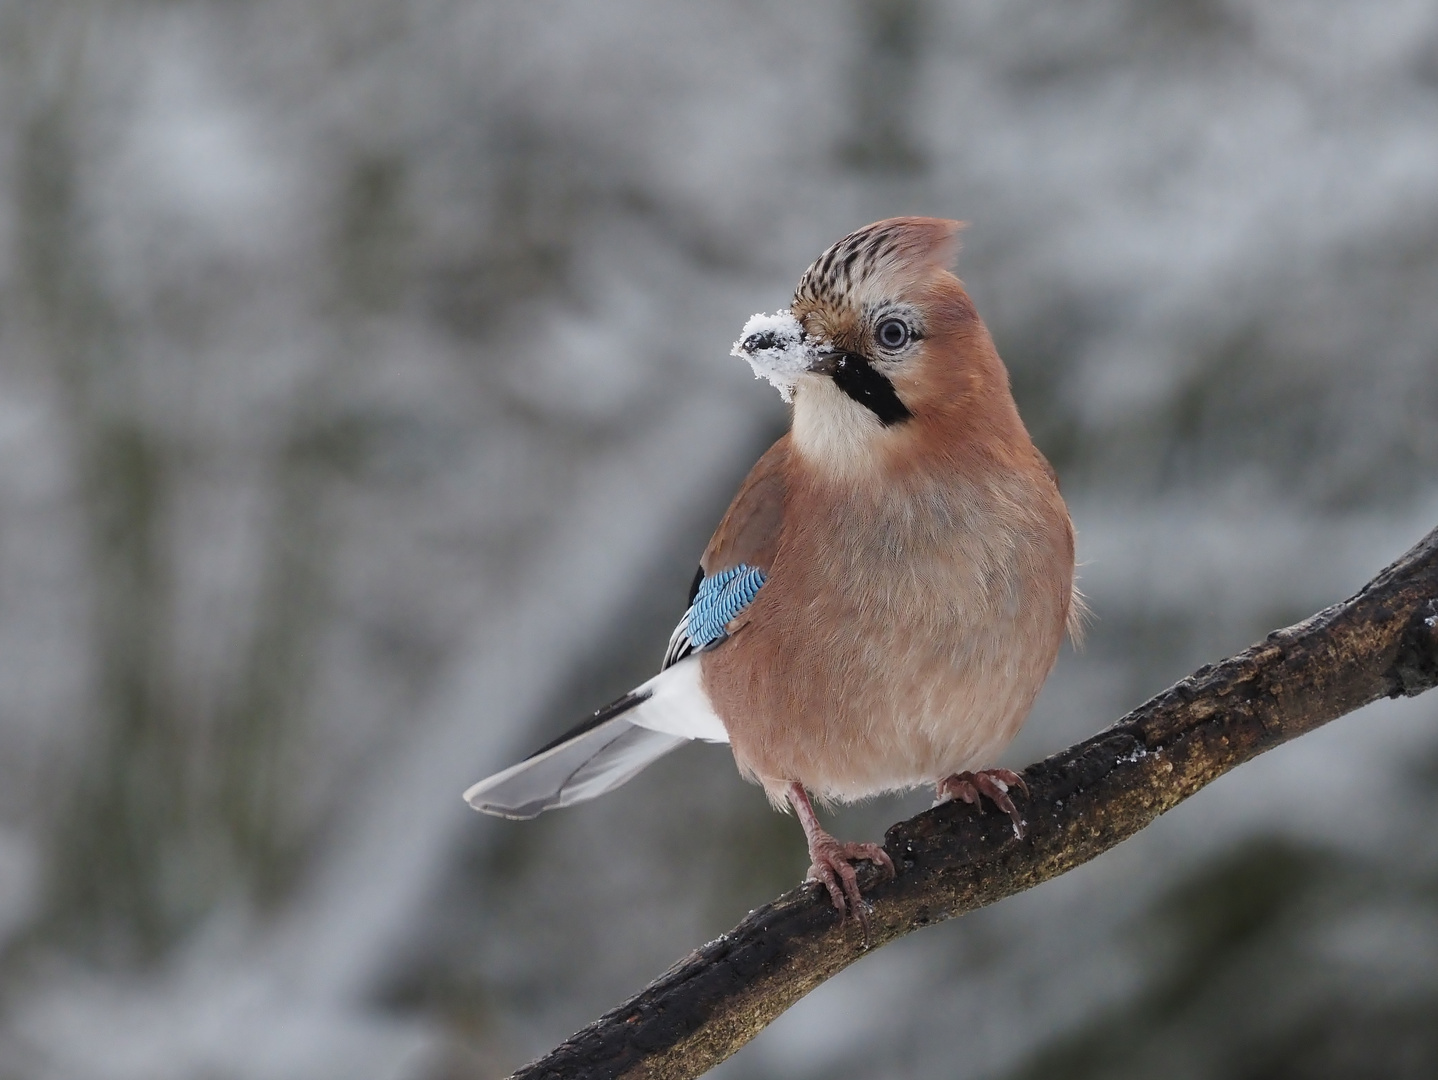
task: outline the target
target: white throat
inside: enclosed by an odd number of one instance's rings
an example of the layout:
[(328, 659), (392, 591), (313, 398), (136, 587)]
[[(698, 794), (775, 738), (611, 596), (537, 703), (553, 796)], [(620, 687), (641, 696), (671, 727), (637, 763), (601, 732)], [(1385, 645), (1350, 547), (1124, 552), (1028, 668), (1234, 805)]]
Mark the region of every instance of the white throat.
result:
[(802, 379), (795, 391), (792, 430), (793, 444), (802, 457), (812, 466), (835, 477), (855, 477), (875, 470), (879, 462), (879, 439), (886, 430), (874, 413), (845, 394), (828, 377), (810, 376)]

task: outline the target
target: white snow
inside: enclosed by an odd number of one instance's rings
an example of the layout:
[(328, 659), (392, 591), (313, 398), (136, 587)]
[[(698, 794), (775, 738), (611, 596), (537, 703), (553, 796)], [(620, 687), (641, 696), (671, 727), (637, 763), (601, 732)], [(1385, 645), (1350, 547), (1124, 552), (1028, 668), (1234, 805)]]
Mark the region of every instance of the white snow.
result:
[(731, 355), (745, 359), (753, 368), (756, 378), (766, 379), (778, 389), (783, 400), (791, 403), (794, 387), (816, 356), (821, 342), (806, 335), (801, 325), (787, 308), (773, 314), (757, 313), (745, 323), (731, 351)]

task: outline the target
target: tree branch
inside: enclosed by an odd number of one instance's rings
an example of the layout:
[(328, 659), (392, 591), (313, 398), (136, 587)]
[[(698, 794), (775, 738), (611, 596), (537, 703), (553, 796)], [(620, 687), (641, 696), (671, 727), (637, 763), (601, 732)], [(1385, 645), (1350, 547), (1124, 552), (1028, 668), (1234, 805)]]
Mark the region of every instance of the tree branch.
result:
[(1414, 696), (1438, 684), (1438, 528), (1353, 596), (1215, 666), (1205, 666), (1091, 738), (1026, 769), (1028, 836), (1019, 842), (1002, 814), (977, 815), (966, 803), (950, 802), (889, 828), (884, 843), (899, 872), (896, 881), (884, 883), (867, 863), (860, 871), (864, 895), (873, 902), (867, 943), (853, 920), (841, 924), (821, 887), (800, 886), (752, 913), (730, 932), (690, 954), (644, 990), (515, 1075), (515, 1080), (615, 1077), (676, 1078), (697, 1076), (728, 1057), (805, 994), (873, 949), (920, 928), (979, 908), (1043, 882), (1110, 849), (1233, 767), (1381, 697)]

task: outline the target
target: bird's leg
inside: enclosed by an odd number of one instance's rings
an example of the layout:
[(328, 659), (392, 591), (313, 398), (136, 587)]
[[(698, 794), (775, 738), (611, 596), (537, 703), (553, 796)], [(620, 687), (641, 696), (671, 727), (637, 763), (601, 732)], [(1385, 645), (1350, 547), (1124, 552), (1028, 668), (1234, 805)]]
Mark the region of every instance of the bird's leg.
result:
[(851, 912), (864, 922), (862, 900), (853, 863), (862, 859), (878, 864), (891, 879), (896, 875), (892, 861), (881, 845), (870, 843), (841, 843), (825, 831), (819, 823), (804, 787), (796, 781), (788, 786), (788, 797), (805, 832), (811, 861), (807, 879), (820, 882), (825, 886), (836, 909), (844, 916)]
[(1005, 769), (992, 769), (973, 772), (965, 772), (952, 775), (938, 782), (936, 786), (939, 802), (957, 798), (977, 807), (982, 811), (981, 796), (987, 797), (1010, 817), (1016, 838), (1022, 839), (1025, 834), (1025, 822), (1008, 793), (1010, 788), (1017, 787), (1027, 796), (1028, 792), (1027, 784), (1019, 774)]

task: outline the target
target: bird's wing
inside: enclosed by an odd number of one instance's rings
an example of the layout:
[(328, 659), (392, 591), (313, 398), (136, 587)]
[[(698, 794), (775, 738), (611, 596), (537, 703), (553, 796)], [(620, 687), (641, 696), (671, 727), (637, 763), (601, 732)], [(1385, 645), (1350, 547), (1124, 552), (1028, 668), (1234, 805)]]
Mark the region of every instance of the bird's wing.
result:
[(672, 666), (514, 766), (477, 783), (464, 793), (466, 801), (477, 810), (512, 818), (535, 818), (541, 811), (585, 801), (620, 786), (652, 762), (687, 741), (695, 739), (727, 743), (728, 735), (700, 686), (698, 659)]
[(786, 434), (763, 455), (750, 472), (708, 544), (689, 594), (689, 607), (672, 634), (663, 660), (666, 668), (695, 653), (719, 644), (742, 624), (742, 614), (768, 577), (774, 558), (784, 517), (786, 490), (783, 467), (789, 452), (789, 438)]
[(531, 818), (545, 810), (588, 800), (623, 784), (646, 766), (690, 739), (727, 743), (728, 735), (702, 687), (697, 652), (717, 645), (736, 629), (743, 613), (766, 580), (774, 559), (786, 500), (782, 467), (789, 449), (786, 435), (755, 464), (709, 543), (690, 593), (688, 609), (671, 639), (660, 674), (605, 708), (523, 761), (472, 786), (464, 797), (475, 809), (512, 818)]

